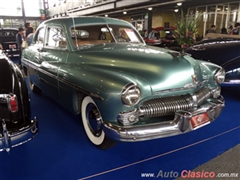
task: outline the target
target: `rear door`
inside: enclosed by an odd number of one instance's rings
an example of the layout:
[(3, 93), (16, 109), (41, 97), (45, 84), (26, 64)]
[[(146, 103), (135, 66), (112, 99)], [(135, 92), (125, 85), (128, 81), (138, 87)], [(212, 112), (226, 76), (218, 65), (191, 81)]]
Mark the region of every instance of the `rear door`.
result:
[(30, 80), (31, 81), (39, 87), (40, 87), (40, 82), (38, 70), (41, 64), (41, 57), (40, 59), (42, 49), (43, 49), (45, 33), (45, 27), (42, 27), (37, 30), (32, 43), (31, 46), (27, 47), (24, 51), (23, 49), (22, 58), (22, 62), (27, 68), (26, 74)]

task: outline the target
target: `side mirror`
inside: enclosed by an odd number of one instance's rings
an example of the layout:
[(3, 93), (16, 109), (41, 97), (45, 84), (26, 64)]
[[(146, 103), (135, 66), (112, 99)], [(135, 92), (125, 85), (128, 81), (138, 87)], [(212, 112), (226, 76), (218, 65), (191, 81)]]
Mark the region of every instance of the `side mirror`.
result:
[(74, 30), (73, 32), (72, 30), (71, 37), (74, 38), (81, 39), (85, 39), (89, 38), (89, 32), (85, 30)]
[(101, 27), (101, 32), (109, 32), (109, 31), (107, 27), (103, 27), (102, 29)]
[(79, 38), (84, 39), (90, 38), (89, 37), (89, 33), (87, 31), (83, 30), (81, 30), (79, 36)]

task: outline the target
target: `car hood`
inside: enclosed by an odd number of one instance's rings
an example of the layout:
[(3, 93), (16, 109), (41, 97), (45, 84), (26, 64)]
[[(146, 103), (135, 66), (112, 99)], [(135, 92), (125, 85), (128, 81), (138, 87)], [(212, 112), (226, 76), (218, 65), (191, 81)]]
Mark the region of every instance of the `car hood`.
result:
[(77, 54), (79, 57), (77, 60), (79, 65), (79, 58), (80, 58), (81, 64), (87, 65), (89, 69), (96, 71), (100, 71), (106, 75), (105, 79), (106, 78), (111, 78), (110, 74), (116, 76), (121, 76), (126, 79), (130, 81), (137, 82), (143, 85), (150, 85), (153, 91), (163, 90), (177, 88), (182, 88), (188, 84), (193, 82), (192, 76), (196, 74), (199, 81), (201, 77), (200, 74), (201, 74), (200, 70), (199, 63), (193, 59), (189, 56), (182, 56), (177, 52), (171, 50), (145, 45), (132, 45), (121, 43), (123, 44), (114, 44), (116, 45), (108, 44), (104, 45), (104, 44), (84, 49), (79, 50)]

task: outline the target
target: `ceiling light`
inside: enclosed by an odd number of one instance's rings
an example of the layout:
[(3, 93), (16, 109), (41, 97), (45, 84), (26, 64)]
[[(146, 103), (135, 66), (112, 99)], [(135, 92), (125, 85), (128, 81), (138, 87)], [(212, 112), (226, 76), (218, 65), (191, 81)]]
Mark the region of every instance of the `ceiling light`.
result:
[(181, 6), (183, 4), (181, 3), (177, 3), (177, 6)]
[(173, 11), (177, 12), (180, 10), (176, 9)]
[(105, 16), (106, 17), (108, 17), (107, 13)]
[(149, 7), (148, 10), (151, 11), (152, 9), (152, 7)]
[(123, 14), (127, 14), (126, 10), (125, 12), (124, 10)]

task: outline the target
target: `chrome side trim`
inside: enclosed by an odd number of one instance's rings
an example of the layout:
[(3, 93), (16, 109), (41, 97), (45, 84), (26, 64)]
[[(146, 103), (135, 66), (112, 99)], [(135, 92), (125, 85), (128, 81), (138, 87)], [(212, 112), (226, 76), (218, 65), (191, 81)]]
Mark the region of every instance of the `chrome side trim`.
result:
[[(108, 122), (104, 122), (102, 126), (105, 133), (108, 137), (116, 141), (133, 142), (149, 140), (166, 137), (183, 134), (184, 133), (189, 132), (202, 127), (212, 122), (218, 117), (222, 110), (225, 105), (224, 99), (221, 95), (218, 99), (212, 99), (206, 102), (202, 105), (196, 110), (192, 111), (177, 111), (173, 120), (166, 122), (140, 125), (122, 126)], [(207, 113), (209, 118), (209, 122), (201, 125), (195, 128), (193, 128), (190, 121), (191, 117), (203, 114)]]

